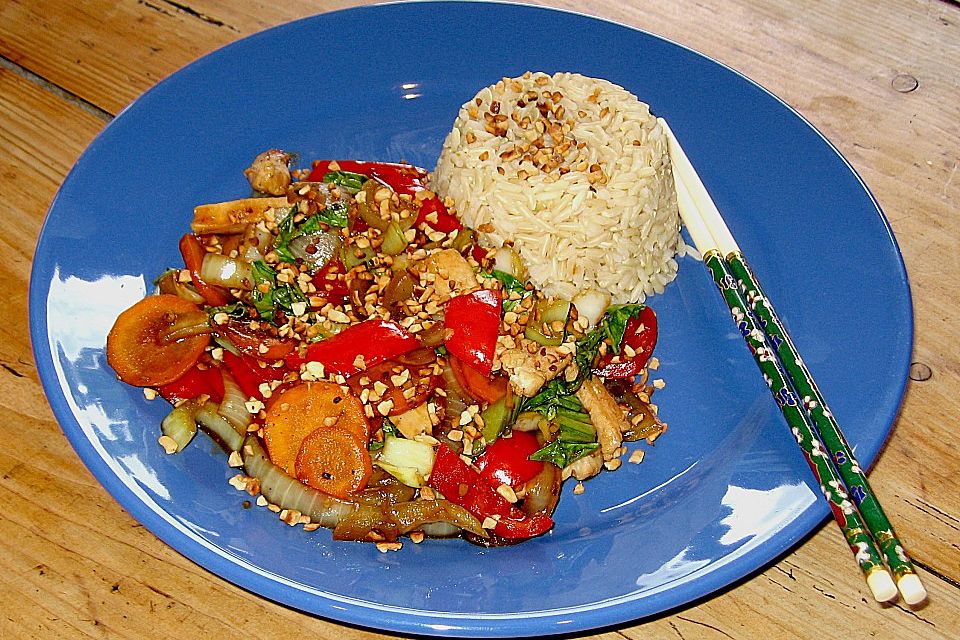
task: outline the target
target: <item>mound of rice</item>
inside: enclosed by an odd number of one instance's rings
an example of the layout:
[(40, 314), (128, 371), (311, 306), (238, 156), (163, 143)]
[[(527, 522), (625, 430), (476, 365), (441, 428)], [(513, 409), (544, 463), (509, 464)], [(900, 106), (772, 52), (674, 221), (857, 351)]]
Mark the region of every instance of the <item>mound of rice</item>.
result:
[(549, 295), (568, 299), (588, 288), (610, 292), (615, 303), (642, 302), (646, 296), (661, 292), (677, 273), (676, 255), (684, 249), (666, 135), (649, 107), (623, 88), (604, 80), (568, 73), (550, 75), (529, 72), (518, 78), (506, 78), (484, 89), (462, 107), (443, 146), (433, 178), (432, 189), (454, 200), (461, 219), (481, 233), (484, 243), (497, 246), (512, 240), (529, 269), (532, 281)]

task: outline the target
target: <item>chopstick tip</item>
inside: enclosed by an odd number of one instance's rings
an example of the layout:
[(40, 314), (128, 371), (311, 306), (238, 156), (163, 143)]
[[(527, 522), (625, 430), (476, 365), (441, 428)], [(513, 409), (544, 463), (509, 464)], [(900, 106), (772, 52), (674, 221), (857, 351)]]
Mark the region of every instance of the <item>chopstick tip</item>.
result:
[(927, 593), (918, 576), (914, 573), (907, 573), (898, 579), (897, 586), (905, 602), (910, 605), (916, 605), (922, 603), (927, 597)]
[(887, 602), (896, 598), (898, 592), (895, 584), (890, 574), (886, 569), (878, 568), (867, 575), (866, 580), (876, 602)]

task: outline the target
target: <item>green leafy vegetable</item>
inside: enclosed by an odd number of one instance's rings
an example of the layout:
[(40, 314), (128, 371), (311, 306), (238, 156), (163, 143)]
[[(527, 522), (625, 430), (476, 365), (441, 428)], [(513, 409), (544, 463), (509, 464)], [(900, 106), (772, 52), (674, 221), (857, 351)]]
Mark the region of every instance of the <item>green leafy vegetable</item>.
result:
[(566, 409), (572, 411), (583, 411), (583, 406), (574, 394), (583, 380), (569, 382), (556, 378), (544, 385), (539, 393), (522, 404), (522, 411), (537, 411), (549, 419), (555, 419), (558, 409)]
[(556, 420), (560, 428), (558, 439), (565, 442), (574, 443), (591, 443), (597, 440), (596, 430), (592, 423), (589, 415), (585, 412), (572, 412), (568, 410), (560, 409), (557, 412)]
[(318, 212), (311, 219), (316, 218), (332, 227), (342, 228), (347, 227), (349, 223), (348, 214), (348, 207), (346, 203), (341, 201), (329, 204), (324, 210)]
[(614, 305), (609, 308), (600, 323), (598, 329), (602, 329), (606, 337), (608, 338), (614, 353), (619, 353), (625, 332), (627, 323), (630, 318), (638, 317), (644, 308), (644, 305), (636, 304), (627, 304), (625, 305)]
[[(260, 259), (252, 263), (252, 272), (254, 283), (252, 294), (253, 303), (260, 317), (274, 323), (274, 317), (278, 311), (294, 315), (293, 305), (298, 302), (306, 304), (308, 301), (304, 293), (297, 287), (286, 283), (278, 284), (276, 280), (276, 274), (272, 268)], [(263, 284), (270, 285), (266, 291), (260, 290)]]
[[(493, 270), (489, 273), (481, 272), (481, 276), (489, 278), (495, 278), (501, 283), (504, 294), (503, 297), (502, 309), (504, 313), (513, 310), (524, 299), (534, 293), (530, 290), (527, 290), (526, 284), (517, 278), (507, 273), (497, 270)], [(518, 300), (513, 300), (509, 297), (511, 293), (517, 293), (522, 297)]]
[(599, 444), (595, 442), (589, 443), (583, 443), (565, 442), (560, 439), (557, 439), (542, 448), (530, 456), (531, 460), (550, 462), (562, 469), (577, 460), (589, 454), (599, 448)]
[(323, 182), (336, 184), (349, 193), (354, 194), (358, 193), (362, 188), (368, 177), (361, 174), (345, 171), (330, 171), (323, 176)]
[(523, 405), (523, 411), (537, 411), (550, 419), (554, 419), (559, 409), (582, 411), (583, 407), (574, 395), (588, 376), (599, 353), (601, 344), (606, 340), (613, 352), (619, 353), (624, 336), (628, 320), (639, 315), (644, 306), (636, 304), (612, 306), (594, 329), (576, 343), (576, 352), (574, 360), (578, 368), (578, 376), (572, 382), (556, 378), (543, 387), (537, 395), (527, 400)]

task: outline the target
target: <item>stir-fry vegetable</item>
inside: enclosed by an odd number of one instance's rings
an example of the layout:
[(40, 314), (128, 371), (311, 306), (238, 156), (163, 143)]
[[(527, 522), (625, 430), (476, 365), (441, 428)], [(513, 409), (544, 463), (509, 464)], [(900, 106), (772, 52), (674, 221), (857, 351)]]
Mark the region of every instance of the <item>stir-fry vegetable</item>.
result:
[(337, 426), (316, 428), (301, 441), (295, 462), (296, 477), (305, 484), (328, 494), (347, 500), (365, 487), (372, 471), (371, 459), (365, 441), (352, 432)]
[(213, 402), (220, 403), (224, 393), (221, 373), (218, 369), (209, 367), (201, 368), (196, 365), (172, 382), (158, 386), (157, 390), (163, 398), (174, 404), (207, 395)]
[(450, 334), (445, 341), (445, 345), (449, 352), (470, 367), (486, 377), (491, 373), (495, 348), (499, 332), (501, 309), (501, 296), (497, 290), (482, 289), (473, 293), (455, 297), (448, 303), (444, 323)]
[(430, 479), (430, 485), (455, 503), (465, 508), (480, 520), (492, 520), (494, 533), (506, 539), (522, 539), (542, 534), (553, 526), (553, 522), (549, 515), (540, 513), (529, 516), (516, 507), (500, 493), (488, 484), (479, 473), (466, 464), (458, 455), (445, 445), (439, 445)]
[(330, 527), (336, 540), (366, 540), (393, 546), (401, 535), (460, 535), (487, 547), (516, 542), (549, 532), (563, 480), (572, 475), (579, 480), (618, 464), (623, 442), (656, 438), (666, 427), (651, 401), (648, 364), (657, 340), (656, 314), (644, 305), (609, 306), (609, 294), (585, 291), (572, 300), (548, 299), (531, 284), (525, 266), (510, 242), (501, 247), (483, 247), (477, 242), (490, 228), (466, 229), (449, 203), (428, 189), (426, 171), (404, 164), (351, 161), (317, 161), (308, 173), (289, 169), (292, 154), (270, 149), (246, 172), (254, 189), (277, 196), (197, 206), (191, 230), (178, 242), (184, 266), (167, 271), (157, 280), (162, 294), (148, 297), (121, 314), (108, 337), (107, 360), (125, 383), (152, 387), (175, 406), (161, 425), (161, 442), (170, 454), (183, 450), (200, 428), (221, 444), (248, 476), (231, 481), (268, 501), (288, 524)]
[(369, 437), (369, 425), (360, 402), (351, 394), (334, 383), (321, 381), (303, 383), (289, 388), (271, 400), (263, 425), (263, 438), (272, 461), (292, 476), (297, 477), (296, 466), (297, 457), (304, 439), (315, 430), (336, 428), (353, 434), (357, 440), (365, 444)]
[(180, 251), (185, 264), (190, 274), (193, 286), (209, 305), (213, 306), (226, 305), (230, 299), (228, 294), (222, 290), (206, 283), (200, 276), (204, 258), (206, 253), (198, 238), (191, 234), (185, 234), (181, 239), (179, 245)]
[(197, 306), (176, 296), (160, 295), (144, 298), (120, 315), (107, 337), (107, 361), (125, 383), (140, 386), (164, 385), (175, 381), (193, 367), (209, 343), (209, 335), (201, 333), (173, 341), (164, 340), (162, 336), (172, 328), (180, 318), (200, 312)]
[(352, 375), (368, 367), (417, 349), (420, 345), (414, 336), (394, 322), (374, 319), (351, 326), (333, 337), (311, 345), (305, 351), (304, 355), (292, 354), (286, 358), (287, 366), (296, 367), (307, 362), (319, 362), (327, 371), (343, 375)]
[[(612, 320), (607, 326), (610, 332), (613, 349), (602, 356), (594, 367), (594, 374), (607, 378), (632, 378), (642, 371), (651, 356), (657, 341), (658, 332), (656, 315), (651, 307), (644, 306), (638, 311), (631, 306), (612, 311), (616, 321)], [(624, 311), (630, 316), (623, 322)], [(621, 322), (623, 327), (622, 333), (620, 329)]]
[(286, 371), (281, 368), (267, 366), (263, 361), (247, 355), (236, 355), (225, 351), (222, 356), (223, 366), (228, 370), (239, 387), (247, 396), (263, 400), (263, 394), (260, 386), (282, 379)]

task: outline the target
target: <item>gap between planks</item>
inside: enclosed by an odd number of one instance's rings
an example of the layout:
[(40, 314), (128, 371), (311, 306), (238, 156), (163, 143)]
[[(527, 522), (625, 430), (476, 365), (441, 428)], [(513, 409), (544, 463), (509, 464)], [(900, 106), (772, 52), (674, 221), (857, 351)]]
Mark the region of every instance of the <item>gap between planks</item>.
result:
[(113, 119), (114, 115), (80, 96), (65, 89), (4, 56), (0, 55), (0, 68), (5, 69), (21, 77), (64, 100), (105, 122), (109, 122)]

